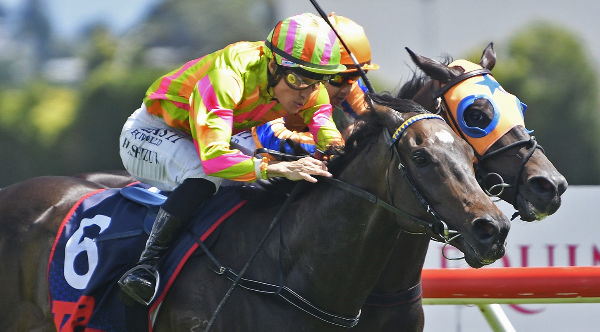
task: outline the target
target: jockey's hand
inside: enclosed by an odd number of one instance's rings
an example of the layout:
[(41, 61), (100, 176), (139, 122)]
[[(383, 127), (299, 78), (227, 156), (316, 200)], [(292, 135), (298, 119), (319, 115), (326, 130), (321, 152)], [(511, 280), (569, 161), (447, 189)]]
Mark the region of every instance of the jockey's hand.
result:
[(325, 162), (316, 159), (311, 157), (305, 157), (295, 161), (270, 161), (267, 167), (267, 177), (285, 177), (291, 180), (297, 181), (298, 180), (305, 180), (311, 182), (317, 182), (317, 179), (310, 175), (318, 175), (327, 177), (331, 177), (333, 175), (328, 172)]

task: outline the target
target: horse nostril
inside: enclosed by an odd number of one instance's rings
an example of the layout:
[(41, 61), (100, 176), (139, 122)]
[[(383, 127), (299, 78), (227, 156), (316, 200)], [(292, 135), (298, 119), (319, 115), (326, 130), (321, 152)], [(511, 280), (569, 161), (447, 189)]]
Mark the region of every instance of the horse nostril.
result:
[(553, 196), (557, 195), (557, 191), (554, 185), (551, 181), (546, 178), (542, 177), (533, 177), (528, 180), (531, 189), (536, 192), (540, 194), (551, 196)]
[(563, 177), (562, 176), (558, 182), (558, 194), (559, 196), (563, 194), (566, 190), (568, 186), (568, 184), (565, 178)]
[(479, 218), (474, 221), (473, 226), (473, 234), (479, 241), (484, 242), (489, 241), (494, 238), (498, 233), (497, 227), (493, 223), (492, 221), (483, 218)]

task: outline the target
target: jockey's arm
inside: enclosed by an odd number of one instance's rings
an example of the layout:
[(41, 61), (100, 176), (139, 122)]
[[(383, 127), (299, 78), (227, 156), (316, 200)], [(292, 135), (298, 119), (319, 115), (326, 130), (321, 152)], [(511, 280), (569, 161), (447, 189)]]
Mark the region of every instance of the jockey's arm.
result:
[[(258, 126), (253, 129), (253, 134), (260, 145), (258, 148), (262, 147), (273, 150), (295, 155), (294, 149), (285, 141), (290, 140), (298, 144), (304, 150), (311, 154), (314, 153), (315, 149), (314, 140), (312, 135), (308, 130), (302, 119), (297, 115), (290, 115), (285, 118), (281, 118), (274, 120), (262, 125)], [(301, 125), (292, 127), (290, 124), (290, 120), (296, 118)]]

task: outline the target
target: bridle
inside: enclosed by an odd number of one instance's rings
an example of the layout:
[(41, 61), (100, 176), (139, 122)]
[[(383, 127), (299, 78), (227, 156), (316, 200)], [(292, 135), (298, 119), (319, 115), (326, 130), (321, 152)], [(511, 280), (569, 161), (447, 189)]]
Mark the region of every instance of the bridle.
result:
[[(493, 158), (498, 155), (516, 147), (524, 146), (528, 151), (522, 162), (520, 163), (518, 171), (513, 184), (506, 184), (501, 176), (496, 173), (486, 173), (478, 163), (474, 165), (478, 181), (486, 193), (490, 196), (498, 197), (506, 187), (514, 187), (515, 195), (516, 196), (518, 192), (520, 183), (519, 179), (520, 179), (525, 166), (534, 153), (536, 149), (540, 149), (545, 154), (543, 147), (537, 143), (535, 136), (530, 136), (529, 140), (520, 140), (495, 150), (486, 152), (483, 156), (478, 157), (479, 162)], [(501, 181), (497, 184), (492, 185), (488, 188), (485, 188), (485, 180), (490, 176), (495, 176)], [(492, 192), (497, 187), (501, 188), (497, 194), (492, 194)], [(514, 215), (512, 219), (516, 218)]]
[[(447, 245), (453, 240), (461, 235), (457, 230), (451, 230), (438, 214), (428, 202), (417, 187), (413, 178), (407, 170), (400, 155), (395, 147), (406, 129), (412, 124), (418, 121), (426, 119), (437, 119), (445, 121), (440, 115), (429, 113), (422, 113), (411, 117), (402, 123), (392, 135), (387, 131), (384, 131), (385, 138), (390, 149), (390, 166), (395, 158), (399, 161), (397, 168), (408, 182), (412, 192), (423, 208), (431, 218), (424, 219), (409, 213), (398, 208), (391, 203), (381, 199), (376, 195), (356, 186), (335, 178), (320, 177), (319, 179), (367, 200), (372, 203), (387, 210), (393, 214), (411, 219), (421, 228), (423, 232), (429, 235), (432, 240), (445, 243)], [(389, 166), (386, 170), (386, 181), (387, 201), (393, 202), (392, 192), (390, 182)], [(410, 231), (402, 230), (405, 232), (411, 233)]]
[[(453, 128), (460, 136), (472, 146), (475, 153), (477, 162), (474, 165), (476, 177), (481, 187), (489, 196), (497, 198), (504, 192), (505, 188), (514, 188), (515, 195), (514, 199), (515, 201), (519, 190), (520, 180), (526, 164), (532, 156), (536, 149), (540, 149), (544, 154), (544, 149), (539, 145), (534, 136), (529, 136), (529, 138), (517, 141), (493, 151), (488, 150), (481, 154), (478, 153), (470, 139), (463, 131), (459, 129), (458, 122), (453, 113), (448, 105), (446, 94), (450, 89), (461, 84), (466, 80), (476, 76), (491, 75), (490, 69), (482, 68), (466, 72), (453, 78), (438, 89), (433, 92), (433, 98), (436, 100), (435, 113), (441, 115)], [(487, 172), (480, 166), (481, 162), (491, 159), (511, 149), (522, 147), (527, 148), (527, 153), (520, 164), (517, 174), (512, 184), (506, 182), (499, 173)], [(489, 185), (487, 183), (490, 178), (498, 179), (496, 183)], [(513, 215), (512, 220), (520, 214), (517, 212)]]

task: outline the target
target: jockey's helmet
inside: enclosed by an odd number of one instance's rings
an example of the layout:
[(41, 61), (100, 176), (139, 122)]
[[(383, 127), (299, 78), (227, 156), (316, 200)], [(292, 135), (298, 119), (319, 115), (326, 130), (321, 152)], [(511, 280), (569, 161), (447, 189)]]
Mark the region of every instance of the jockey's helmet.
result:
[(340, 45), (334, 32), (322, 18), (310, 13), (303, 13), (285, 19), (279, 22), (272, 30), (266, 39), (265, 44), (278, 65), (285, 68), (294, 69), (298, 68), (307, 72), (319, 75), (329, 75), (344, 71), (346, 67), (340, 64)]

